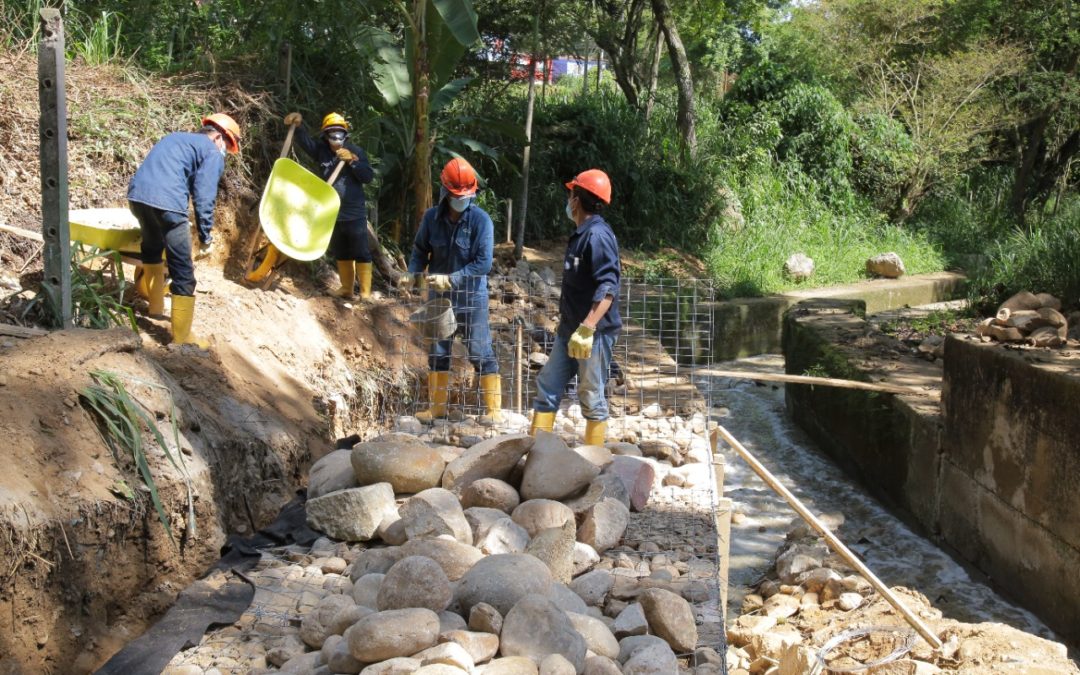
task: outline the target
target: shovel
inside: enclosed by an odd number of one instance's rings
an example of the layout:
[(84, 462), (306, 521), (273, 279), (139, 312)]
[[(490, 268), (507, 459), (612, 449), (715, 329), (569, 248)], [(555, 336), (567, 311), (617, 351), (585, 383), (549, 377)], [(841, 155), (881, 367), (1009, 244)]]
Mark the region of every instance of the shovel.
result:
[(286, 156), (291, 145), (295, 129), (293, 124), (289, 129), (281, 154), (275, 162), (261, 199), (259, 212), (261, 229), (271, 243), (260, 266), (245, 277), (247, 281), (257, 283), (262, 281), (282, 262), (288, 258), (305, 261), (315, 260), (324, 254), (329, 244), (340, 206), (340, 198), (332, 186), (346, 163), (340, 160), (331, 175), (325, 182)]

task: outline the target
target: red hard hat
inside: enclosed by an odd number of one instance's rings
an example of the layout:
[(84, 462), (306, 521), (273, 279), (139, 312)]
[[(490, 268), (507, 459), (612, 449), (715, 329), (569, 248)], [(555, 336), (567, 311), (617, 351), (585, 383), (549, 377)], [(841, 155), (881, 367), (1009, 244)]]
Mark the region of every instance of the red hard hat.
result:
[(443, 187), (454, 197), (472, 197), (477, 193), (478, 185), (475, 170), (466, 160), (454, 156), (444, 167), (441, 173), (440, 180)]
[(236, 155), (239, 151), (239, 141), (241, 136), (239, 126), (231, 116), (223, 113), (215, 113), (207, 116), (202, 119), (202, 124), (205, 126), (209, 125), (214, 127), (222, 134), (225, 139), (228, 152)]
[(608, 175), (604, 172), (598, 169), (590, 169), (580, 173), (571, 181), (565, 184), (568, 189), (572, 190), (576, 186), (581, 188), (597, 197), (606, 204), (610, 204), (611, 196), (611, 184)]

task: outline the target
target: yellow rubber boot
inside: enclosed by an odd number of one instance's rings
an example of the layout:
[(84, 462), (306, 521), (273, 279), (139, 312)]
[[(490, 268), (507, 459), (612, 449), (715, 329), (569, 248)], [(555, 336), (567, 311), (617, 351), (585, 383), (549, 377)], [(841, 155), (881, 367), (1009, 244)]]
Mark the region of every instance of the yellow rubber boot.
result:
[(553, 432), (556, 414), (555, 412), (546, 412), (534, 411), (534, 414), (529, 434), (535, 436), (536, 430), (543, 430), (549, 432)]
[(144, 266), (140, 264), (135, 268), (133, 280), (133, 285), (136, 293), (140, 298), (149, 299), (148, 278)]
[(165, 278), (165, 263), (157, 263), (159, 264), (144, 265), (143, 277), (146, 283), (148, 302), (148, 314), (152, 316), (162, 316), (164, 312)]
[(360, 299), (369, 299), (371, 294), (372, 274), (373, 263), (356, 262), (355, 266), (356, 272), (356, 276), (359, 282), (360, 290)]
[(604, 446), (606, 439), (607, 421), (601, 421), (586, 420), (586, 426), (584, 436), (584, 443), (587, 445), (595, 445)]
[(486, 414), (480, 417), (478, 421), (481, 425), (489, 426), (503, 422), (501, 403), (501, 379), (499, 373), (483, 374), (480, 379), (480, 387), (486, 410)]
[(428, 388), (431, 405), (427, 411), (421, 411), (416, 414), (417, 419), (424, 423), (431, 423), (434, 419), (446, 417), (447, 409), (449, 378), (449, 371), (430, 371), (428, 375)]
[(283, 257), (279, 250), (271, 244), (269, 244), (264, 257), (258, 268), (245, 276), (245, 280), (249, 282), (256, 283), (263, 281), (280, 261)]
[(338, 260), (337, 265), (338, 271), (341, 282), (341, 287), (333, 293), (334, 296), (345, 299), (352, 299), (355, 297), (353, 293), (355, 278), (355, 263), (351, 260)]
[(195, 297), (174, 295), (172, 299), (172, 310), (171, 319), (174, 344), (194, 344), (203, 349), (208, 348), (208, 343), (194, 335), (191, 330), (194, 314)]

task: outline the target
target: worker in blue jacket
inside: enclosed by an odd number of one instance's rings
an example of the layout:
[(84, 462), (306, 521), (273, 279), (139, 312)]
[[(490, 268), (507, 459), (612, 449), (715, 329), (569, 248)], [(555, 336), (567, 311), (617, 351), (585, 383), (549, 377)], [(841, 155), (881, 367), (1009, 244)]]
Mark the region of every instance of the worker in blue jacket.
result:
[[(489, 215), (473, 202), (479, 186), (475, 171), (466, 160), (455, 157), (446, 164), (441, 173), (440, 202), (426, 211), (414, 240), (408, 271), (401, 278), (400, 285), (407, 290), (425, 270), (432, 296), (448, 295), (472, 365), (480, 376), (480, 387), (487, 414), (480, 419), (480, 423), (493, 424), (501, 421), (501, 382), (493, 349), (489, 325), (487, 278), (493, 259), (493, 224)], [(430, 348), (428, 383), (430, 408), (416, 415), (423, 422), (446, 416), (451, 358), (451, 338), (435, 342)]]
[(364, 150), (348, 140), (350, 126), (341, 114), (334, 112), (327, 114), (322, 121), (320, 139), (313, 139), (302, 125), (302, 116), (295, 111), (284, 118), (286, 126), (297, 126), (296, 141), (305, 153), (315, 161), (323, 178), (328, 180), (339, 162), (345, 162), (346, 166), (332, 185), (340, 198), (340, 207), (329, 245), (329, 254), (336, 260), (341, 286), (333, 295), (345, 299), (353, 299), (355, 282), (359, 281), (361, 299), (370, 298), (372, 277), (372, 257), (369, 250), (364, 185), (373, 182), (374, 172)]
[(219, 182), (225, 167), (225, 154), (239, 152), (240, 130), (234, 119), (222, 112), (203, 117), (200, 132), (171, 132), (155, 144), (130, 181), (127, 195), (131, 211), (139, 221), (141, 233), (141, 257), (151, 315), (161, 315), (164, 310), (165, 263), (161, 261), (164, 252), (171, 280), (172, 305), (171, 314), (173, 342), (197, 344), (204, 348), (208, 345), (192, 333), (196, 282), (192, 257), (190, 228), (188, 220), (189, 200), (193, 203), (201, 255), (208, 254), (211, 245), (215, 206)]
[(560, 320), (549, 358), (537, 378), (532, 433), (539, 429), (552, 432), (563, 390), (575, 373), (578, 377), (578, 395), (586, 425), (584, 441), (588, 445), (604, 445), (609, 412), (605, 389), (614, 345), (622, 326), (619, 305), (621, 270), (618, 243), (611, 227), (599, 213), (611, 201), (611, 183), (605, 172), (595, 169), (580, 172), (566, 187), (570, 190), (565, 213), (575, 226), (564, 258), (560, 303)]

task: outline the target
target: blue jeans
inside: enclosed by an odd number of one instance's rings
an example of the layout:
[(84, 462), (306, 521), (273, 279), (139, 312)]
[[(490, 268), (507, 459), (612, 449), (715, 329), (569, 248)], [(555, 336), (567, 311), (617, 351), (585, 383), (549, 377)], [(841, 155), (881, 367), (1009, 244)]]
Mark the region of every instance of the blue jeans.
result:
[(608, 420), (609, 411), (605, 393), (605, 388), (614, 346), (617, 336), (596, 333), (594, 337), (592, 352), (588, 359), (580, 360), (570, 358), (567, 351), (568, 339), (557, 335), (547, 362), (536, 379), (537, 393), (533, 403), (534, 410), (541, 412), (554, 412), (558, 410), (564, 389), (574, 374), (578, 376), (578, 396), (584, 418), (594, 421)]
[(191, 251), (191, 239), (189, 222), (186, 215), (160, 209), (139, 202), (129, 201), (130, 209), (139, 222), (141, 233), (141, 260), (144, 265), (162, 263), (162, 252), (167, 252), (167, 263), (171, 284), (172, 295), (185, 296), (193, 296), (195, 292), (196, 282)]
[[(455, 305), (455, 318), (458, 324), (457, 332), (451, 338), (435, 342), (430, 348), (429, 357), (429, 371), (449, 371), (451, 363), (452, 338), (459, 335), (467, 348), (469, 361), (480, 375), (498, 373), (498, 363), (495, 357), (490, 332), (487, 299), (486, 295), (475, 297), (474, 306), (462, 311)], [(432, 292), (431, 297), (438, 295)]]

